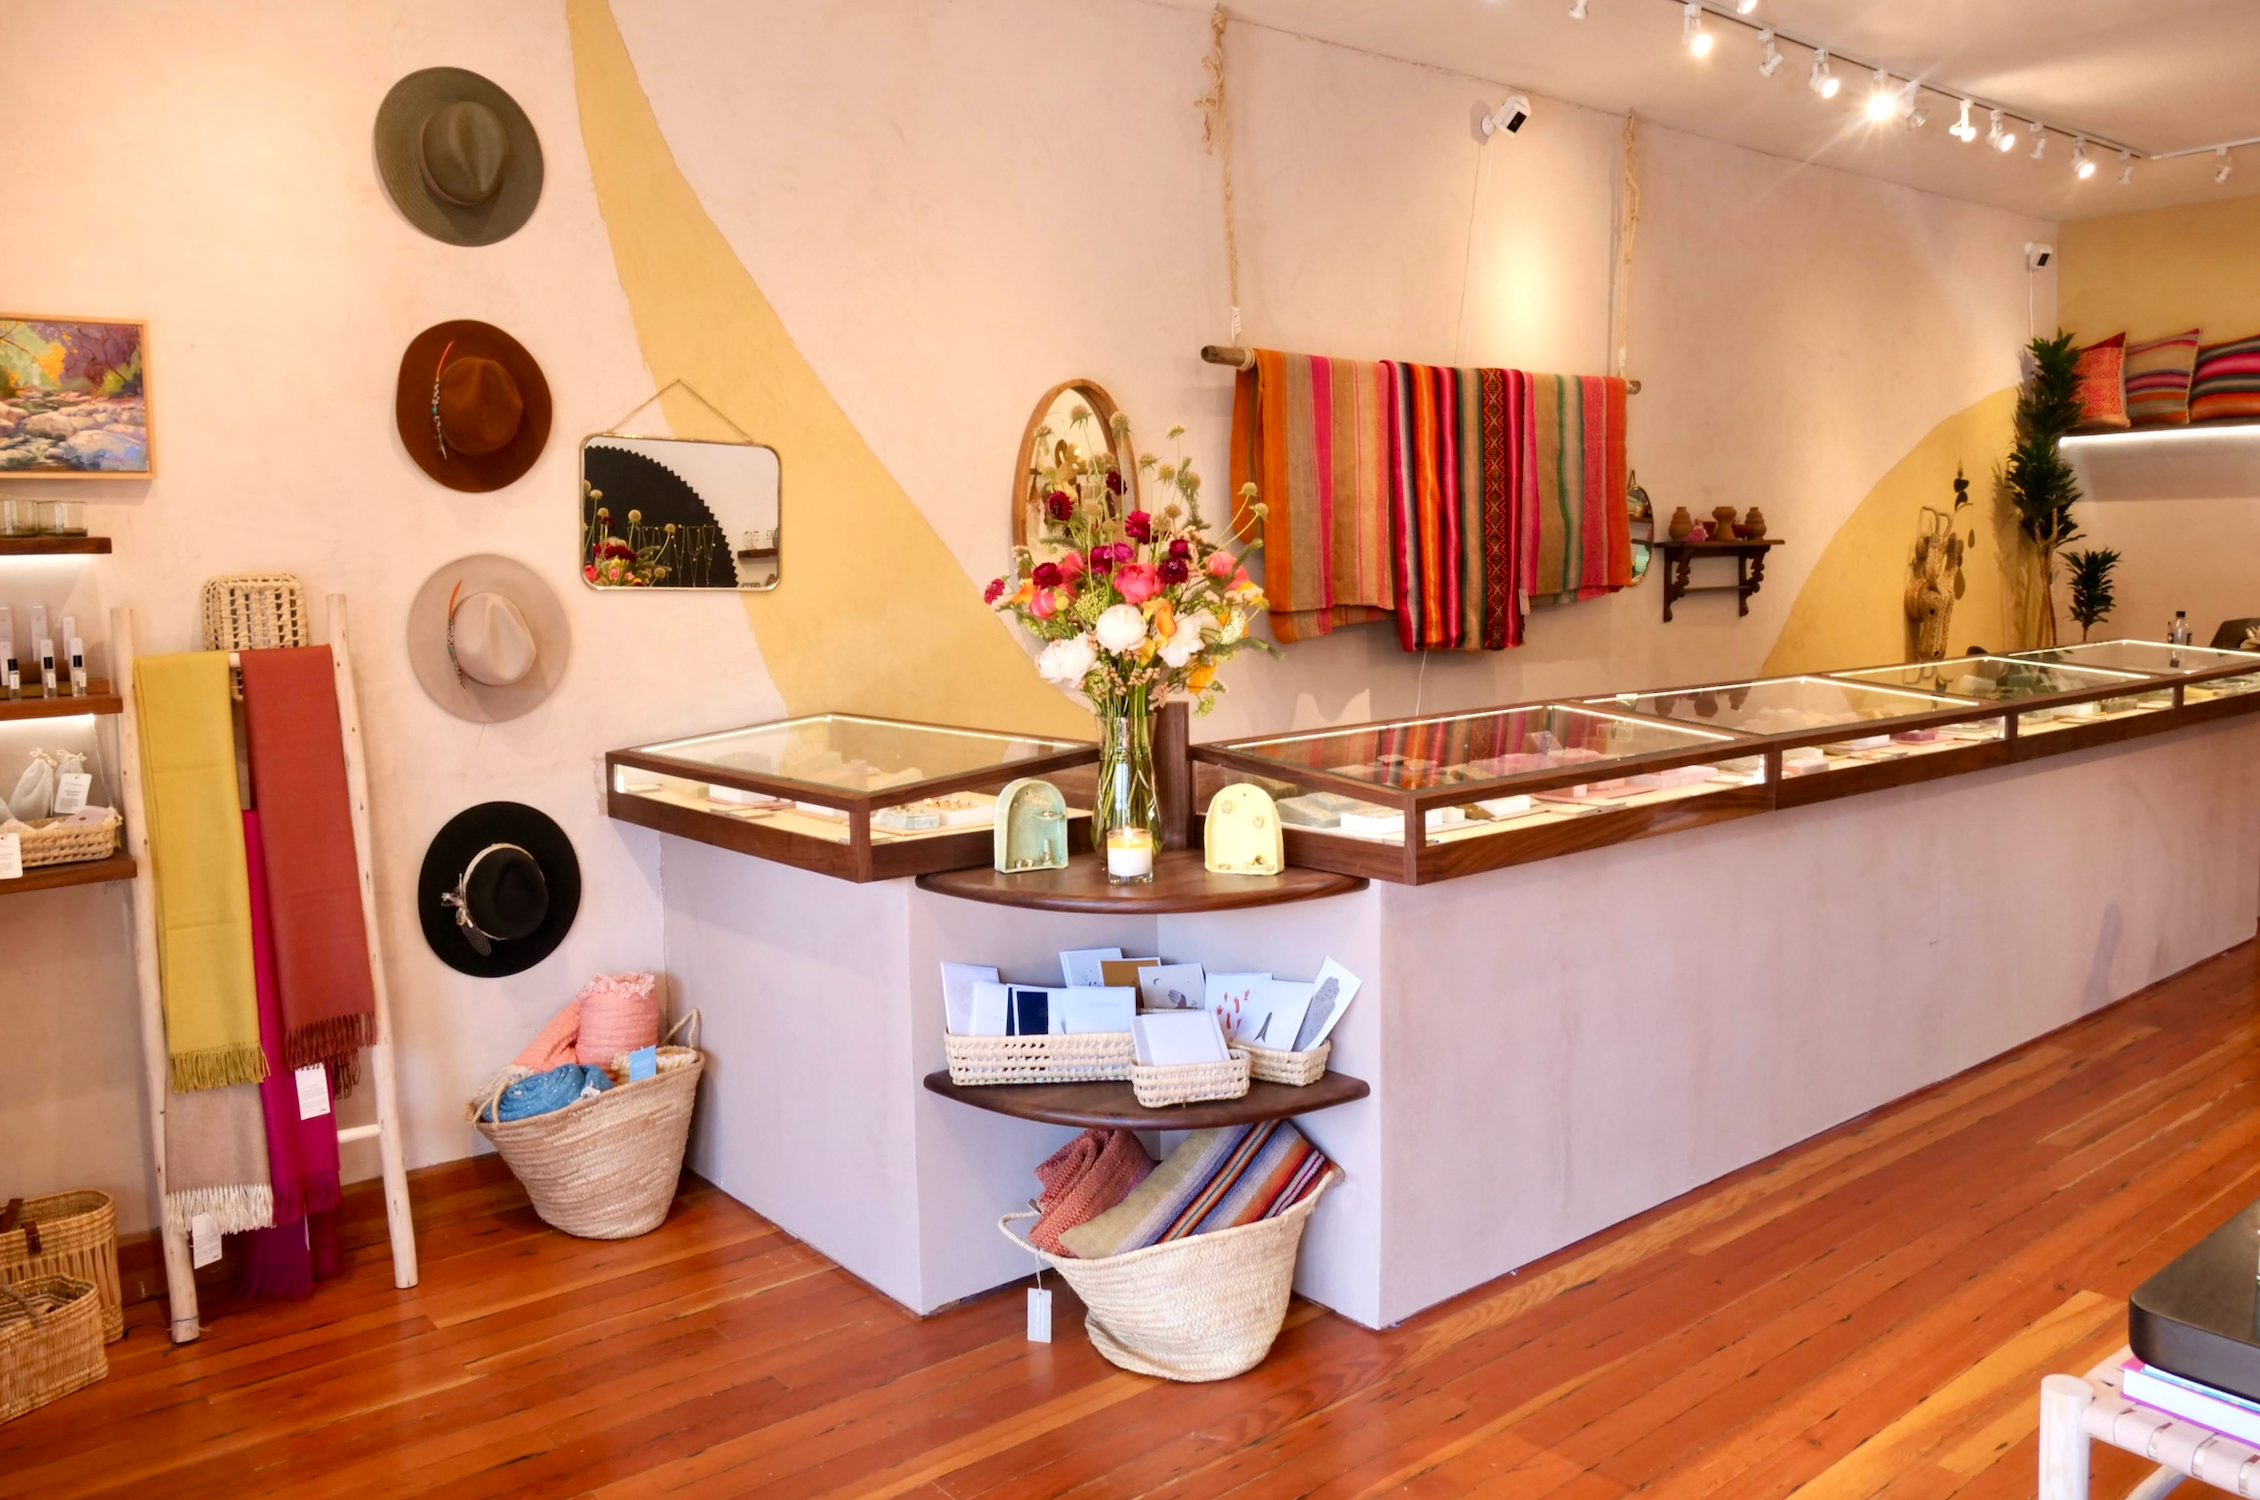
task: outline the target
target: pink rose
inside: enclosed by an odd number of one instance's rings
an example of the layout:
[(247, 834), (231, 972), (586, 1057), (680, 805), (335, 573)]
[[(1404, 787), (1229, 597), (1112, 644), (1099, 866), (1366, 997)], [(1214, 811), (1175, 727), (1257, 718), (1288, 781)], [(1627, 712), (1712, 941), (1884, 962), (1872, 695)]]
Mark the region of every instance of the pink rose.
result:
[(1210, 554), (1204, 565), (1206, 571), (1211, 577), (1221, 580), (1230, 578), (1235, 570), (1236, 564), (1232, 556), (1223, 550), (1219, 550)]
[(1039, 589), (1033, 596), (1028, 606), (1031, 613), (1039, 620), (1048, 620), (1055, 614), (1057, 609), (1054, 592), (1048, 589)]
[(1161, 583), (1157, 569), (1150, 563), (1125, 563), (1116, 570), (1115, 588), (1126, 602), (1133, 605), (1141, 605), (1161, 590)]

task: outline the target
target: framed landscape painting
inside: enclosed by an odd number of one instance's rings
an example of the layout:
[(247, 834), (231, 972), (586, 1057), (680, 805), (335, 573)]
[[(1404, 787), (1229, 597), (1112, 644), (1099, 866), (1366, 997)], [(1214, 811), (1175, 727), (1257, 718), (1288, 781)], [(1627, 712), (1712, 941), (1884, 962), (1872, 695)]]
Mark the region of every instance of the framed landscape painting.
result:
[(137, 322), (0, 314), (0, 478), (148, 478), (154, 471), (148, 404), (146, 326)]

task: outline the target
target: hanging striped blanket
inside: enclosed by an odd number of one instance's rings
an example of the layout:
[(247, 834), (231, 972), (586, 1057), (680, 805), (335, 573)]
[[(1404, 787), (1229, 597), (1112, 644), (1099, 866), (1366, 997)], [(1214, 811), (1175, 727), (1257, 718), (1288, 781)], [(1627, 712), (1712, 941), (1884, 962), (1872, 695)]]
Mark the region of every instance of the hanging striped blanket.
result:
[(1366, 363), (1260, 350), (1236, 386), (1232, 476), (1235, 532), (1253, 524), (1237, 491), (1252, 478), (1266, 507), (1263, 553), (1273, 632), (1283, 642), (1303, 640), (1394, 613), (1403, 649), (1504, 649), (1520, 645), (1530, 604), (1590, 598), (1631, 583), (1629, 522), (1625, 510), (1625, 388), (1622, 380), (1390, 362)]

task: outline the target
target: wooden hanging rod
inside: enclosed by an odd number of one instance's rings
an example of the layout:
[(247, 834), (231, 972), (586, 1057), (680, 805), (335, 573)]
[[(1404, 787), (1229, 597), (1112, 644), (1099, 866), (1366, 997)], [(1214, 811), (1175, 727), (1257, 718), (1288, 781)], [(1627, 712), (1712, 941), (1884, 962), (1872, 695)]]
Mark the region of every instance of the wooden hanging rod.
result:
[[(1205, 362), (1241, 370), (1252, 368), (1255, 362), (1254, 350), (1245, 347), (1206, 345), (1201, 348), (1200, 357)], [(1642, 388), (1640, 380), (1626, 380), (1627, 394), (1639, 394)]]

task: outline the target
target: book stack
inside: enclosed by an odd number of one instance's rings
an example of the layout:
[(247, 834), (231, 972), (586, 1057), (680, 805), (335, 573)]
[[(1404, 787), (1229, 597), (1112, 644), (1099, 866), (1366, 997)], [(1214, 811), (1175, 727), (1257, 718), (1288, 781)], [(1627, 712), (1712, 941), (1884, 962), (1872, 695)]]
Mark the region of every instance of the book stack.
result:
[(2131, 1357), (2121, 1364), (2121, 1391), (2126, 1398), (2174, 1417), (2260, 1448), (2260, 1403), (2236, 1393), (2209, 1386)]

